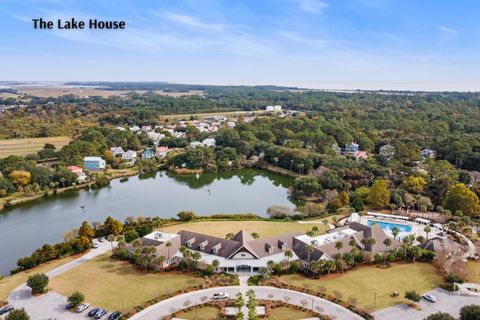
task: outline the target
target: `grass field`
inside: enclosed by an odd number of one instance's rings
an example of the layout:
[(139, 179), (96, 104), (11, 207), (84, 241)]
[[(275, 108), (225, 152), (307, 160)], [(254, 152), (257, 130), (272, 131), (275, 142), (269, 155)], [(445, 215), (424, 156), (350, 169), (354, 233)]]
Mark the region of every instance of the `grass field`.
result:
[(307, 319), (312, 317), (310, 313), (304, 311), (298, 310), (297, 310), (293, 307), (278, 307), (276, 308), (272, 308), (269, 315), (266, 319), (271, 320), (288, 320)]
[(83, 293), (87, 302), (95, 306), (100, 306), (112, 310), (119, 310), (125, 312), (136, 306), (156, 297), (200, 284), (204, 280), (185, 274), (181, 274), (173, 272), (158, 274), (141, 272), (128, 262), (115, 260), (111, 259), (108, 253), (93, 259), (80, 266), (70, 270), (54, 278), (50, 282), (49, 287), (53, 290), (58, 292), (66, 296), (77, 290)]
[(480, 262), (478, 261), (468, 261), (467, 264), (467, 269), (469, 274), (468, 279), (469, 282), (473, 282), (479, 284), (480, 284)]
[(35, 153), (43, 148), (46, 143), (50, 143), (56, 146), (57, 150), (58, 149), (69, 143), (71, 139), (65, 136), (59, 137), (32, 138), (20, 139), (12, 139), (0, 140), (0, 158), (4, 158), (10, 155), (16, 155), (23, 156), (29, 154)]
[(264, 238), (281, 234), (286, 233), (288, 227), (288, 232), (295, 232), (293, 231), (305, 232), (316, 225), (321, 233), (327, 231), (329, 227), (320, 222), (316, 223), (301, 224), (295, 221), (288, 222), (264, 221), (198, 221), (200, 222), (184, 223), (163, 228), (162, 231), (171, 232), (177, 232), (181, 230), (186, 230), (194, 232), (205, 233), (210, 235), (224, 238), (227, 233), (236, 233), (242, 229), (248, 233), (257, 232), (260, 238)]
[(6, 277), (0, 280), (0, 301), (6, 301), (8, 296), (11, 292), (14, 289), (23, 283), (27, 281), (28, 277), (34, 274), (39, 273), (44, 273), (49, 271), (66, 263), (71, 261), (78, 257), (67, 257), (67, 258), (56, 260), (49, 263), (43, 265), (37, 268), (23, 272), (18, 273), (11, 276)]
[(219, 314), (219, 309), (215, 307), (199, 307), (199, 308), (188, 311), (176, 313), (177, 318), (191, 320), (220, 320), (225, 318), (220, 317)]
[[(373, 310), (374, 296), (376, 291), (376, 310), (398, 304), (403, 302), (404, 293), (409, 290), (414, 290), (421, 294), (430, 290), (438, 286), (442, 283), (442, 277), (433, 265), (424, 263), (396, 264), (388, 269), (380, 269), (373, 266), (362, 266), (342, 274), (337, 274), (328, 276), (324, 276), (319, 279), (309, 279), (301, 275), (290, 275), (282, 276), (281, 280), (286, 283), (315, 290), (320, 290), (324, 288), (326, 292), (352, 303), (369, 311)], [(399, 292), (401, 296), (391, 299), (390, 294), (395, 291)]]

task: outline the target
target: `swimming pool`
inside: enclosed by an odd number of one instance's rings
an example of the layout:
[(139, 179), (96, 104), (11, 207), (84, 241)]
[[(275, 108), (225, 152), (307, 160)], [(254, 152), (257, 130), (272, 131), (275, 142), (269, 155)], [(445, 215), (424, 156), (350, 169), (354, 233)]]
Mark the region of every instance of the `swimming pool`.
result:
[(389, 230), (391, 231), (394, 227), (398, 227), (399, 232), (404, 233), (409, 233), (412, 231), (412, 227), (408, 225), (404, 224), (400, 224), (389, 222), (380, 221), (372, 220), (368, 220), (367, 222), (368, 226), (375, 224), (379, 225), (382, 229), (386, 231)]

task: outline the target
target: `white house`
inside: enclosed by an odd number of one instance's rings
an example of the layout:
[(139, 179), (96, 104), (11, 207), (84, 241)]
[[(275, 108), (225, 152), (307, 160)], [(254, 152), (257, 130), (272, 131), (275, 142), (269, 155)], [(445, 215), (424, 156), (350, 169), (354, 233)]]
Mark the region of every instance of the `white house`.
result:
[(124, 149), (123, 151), (122, 147), (111, 147), (110, 150), (112, 153), (114, 157), (121, 156), (124, 154)]
[(155, 145), (158, 144), (161, 139), (165, 138), (165, 134), (158, 133), (154, 131), (149, 131), (151, 132), (147, 132), (148, 137), (153, 141)]
[(428, 148), (424, 148), (426, 149), (421, 150), (421, 156), (423, 161), (427, 160), (428, 158), (435, 159), (436, 157), (436, 151), (433, 150)]
[(198, 141), (192, 141), (190, 144), (190, 148), (196, 148), (202, 145), (202, 143)]
[(215, 147), (216, 145), (216, 140), (213, 138), (208, 138), (204, 139), (201, 143), (203, 143), (201, 144), (207, 147)]
[(137, 132), (141, 130), (141, 128), (135, 125), (131, 127), (128, 129), (132, 132)]
[(135, 163), (137, 159), (137, 154), (136, 152), (132, 150), (128, 150), (128, 151), (123, 153), (122, 156), (122, 160), (131, 165), (135, 164)]

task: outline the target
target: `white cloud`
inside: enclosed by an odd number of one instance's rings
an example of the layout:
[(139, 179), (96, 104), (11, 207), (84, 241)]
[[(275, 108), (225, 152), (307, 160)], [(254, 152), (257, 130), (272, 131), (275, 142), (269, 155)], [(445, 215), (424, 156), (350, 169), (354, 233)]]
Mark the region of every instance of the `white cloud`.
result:
[(217, 31), (221, 31), (224, 27), (220, 24), (208, 23), (201, 21), (197, 18), (192, 16), (170, 12), (166, 12), (162, 13), (156, 13), (157, 16), (162, 16), (174, 22), (188, 27), (195, 28), (199, 28), (205, 30)]
[(454, 29), (449, 27), (443, 26), (439, 26), (438, 29), (439, 29), (441, 33), (441, 37), (440, 42), (442, 44), (449, 42), (458, 36), (459, 32), (457, 29)]
[(327, 6), (328, 8), (328, 4), (322, 0), (297, 0), (297, 4), (299, 5), (300, 10), (310, 13), (319, 13), (323, 11)]

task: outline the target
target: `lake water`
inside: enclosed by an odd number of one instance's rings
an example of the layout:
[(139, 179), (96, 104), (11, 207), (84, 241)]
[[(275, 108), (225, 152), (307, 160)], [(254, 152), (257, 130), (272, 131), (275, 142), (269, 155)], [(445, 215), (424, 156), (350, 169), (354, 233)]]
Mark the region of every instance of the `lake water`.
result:
[(43, 199), (5, 210), (0, 212), (0, 274), (8, 274), (16, 265), (18, 258), (28, 255), (45, 243), (55, 243), (63, 241), (63, 233), (80, 226), (82, 221), (104, 221), (109, 215), (123, 222), (127, 216), (176, 217), (177, 212), (185, 210), (193, 211), (198, 215), (206, 215), (228, 213), (251, 213), (261, 216), (266, 216), (266, 209), (273, 204), (295, 207), (288, 197), (288, 188), (293, 183), (293, 179), (259, 170), (243, 169), (237, 171), (222, 173), (209, 173), (198, 175), (179, 175), (163, 172), (145, 176), (130, 177), (127, 181), (113, 180), (109, 187), (95, 190), (81, 190)]

